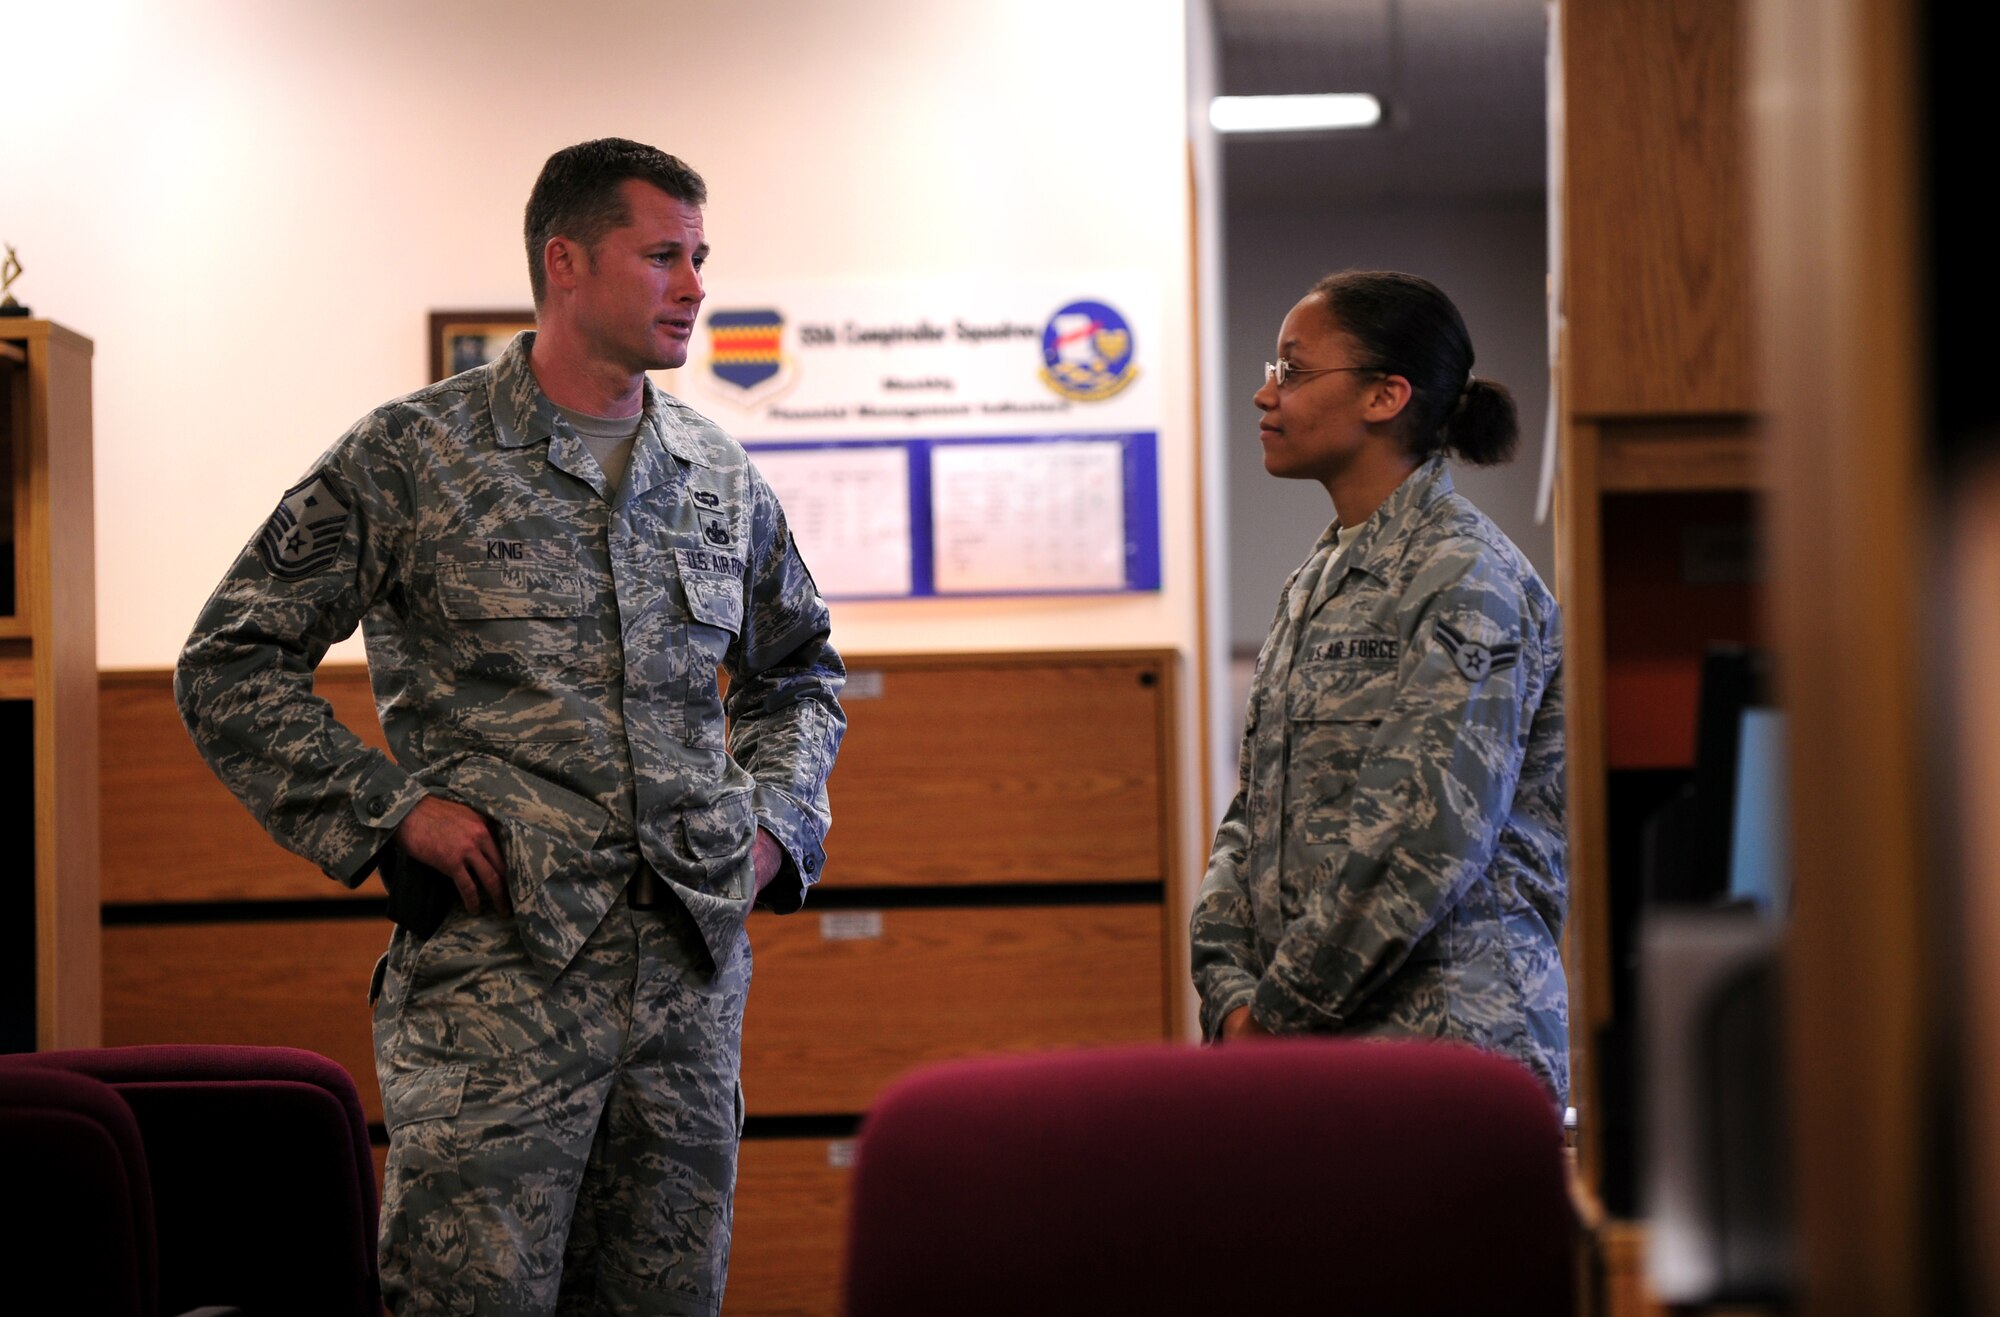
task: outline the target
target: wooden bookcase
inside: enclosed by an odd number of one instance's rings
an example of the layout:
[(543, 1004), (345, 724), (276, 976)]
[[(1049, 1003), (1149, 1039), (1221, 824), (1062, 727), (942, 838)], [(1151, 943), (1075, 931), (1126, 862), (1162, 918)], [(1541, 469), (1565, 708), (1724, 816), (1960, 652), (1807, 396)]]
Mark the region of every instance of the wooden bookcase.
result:
[(0, 553), (0, 736), (13, 789), (3, 811), (16, 854), (32, 855), (32, 862), (11, 869), (0, 919), (7, 930), (4, 1048), (22, 1050), (96, 1045), (100, 1036), (98, 893), (98, 788), (90, 339), (46, 320), (0, 317)]
[[(1640, 884), (1638, 827), (1692, 767), (1700, 661), (1709, 644), (1764, 642), (1761, 554), (1764, 485), (1751, 317), (1747, 137), (1743, 103), (1745, 35), (1741, 0), (1640, 0), (1616, 4), (1566, 3), (1560, 6), (1562, 195), (1554, 199), (1562, 249), (1558, 586), (1567, 632), (1573, 1049), (1582, 1180), (1620, 1218), (1636, 1209), (1635, 934)], [(1630, 1312), (1644, 1236), (1617, 1228), (1602, 1254), (1607, 1309)]]

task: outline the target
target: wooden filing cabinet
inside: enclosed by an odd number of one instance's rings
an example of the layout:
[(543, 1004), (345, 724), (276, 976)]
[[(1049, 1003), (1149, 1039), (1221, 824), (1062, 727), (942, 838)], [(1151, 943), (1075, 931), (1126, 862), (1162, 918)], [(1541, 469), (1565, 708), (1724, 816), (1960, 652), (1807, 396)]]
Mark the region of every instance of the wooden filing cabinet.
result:
[[(915, 1065), (986, 1052), (1166, 1039), (1178, 1035), (1170, 940), (1184, 935), (1172, 892), (1172, 652), (849, 656), (848, 735), (829, 786), (835, 817), (823, 879), (799, 914), (752, 916), (754, 972), (743, 1047), (747, 1127), (740, 1164), (729, 1309), (732, 1314), (836, 1313), (847, 1185), (860, 1118), (881, 1088)], [(236, 1042), (302, 1046), (333, 1057), (352, 1072), (380, 1137), (366, 992), (369, 970), (390, 934), (375, 883), (351, 894), (277, 847), (207, 771), (179, 725), (167, 672), (103, 674), (103, 793), (117, 803), (104, 824), (105, 1042)], [(320, 671), (316, 689), (360, 735), (382, 745), (364, 669), (333, 666)]]

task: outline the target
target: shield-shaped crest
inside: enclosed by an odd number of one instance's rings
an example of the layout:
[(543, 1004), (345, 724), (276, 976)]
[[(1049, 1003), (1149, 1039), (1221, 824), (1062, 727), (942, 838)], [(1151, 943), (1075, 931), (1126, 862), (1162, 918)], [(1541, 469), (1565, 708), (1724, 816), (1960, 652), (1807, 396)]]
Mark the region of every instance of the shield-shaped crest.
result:
[(784, 361), (781, 350), (783, 319), (777, 311), (769, 309), (712, 312), (708, 321), (711, 343), (711, 370), (716, 379), (747, 394), (777, 378), (783, 369)]

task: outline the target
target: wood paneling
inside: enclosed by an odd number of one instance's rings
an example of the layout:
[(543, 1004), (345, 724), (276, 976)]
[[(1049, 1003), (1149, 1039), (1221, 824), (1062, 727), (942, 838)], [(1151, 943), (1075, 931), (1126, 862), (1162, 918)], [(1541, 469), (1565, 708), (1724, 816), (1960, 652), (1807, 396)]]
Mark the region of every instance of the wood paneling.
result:
[(35, 693), (35, 678), (32, 642), (24, 638), (6, 637), (0, 634), (0, 699), (32, 701)]
[(32, 514), (33, 533), (17, 544), (35, 648), (36, 861), (41, 892), (49, 899), (41, 911), (45, 944), (55, 955), (42, 959), (40, 1035), (44, 1046), (89, 1045), (98, 1039), (101, 1022), (100, 947), (95, 911), (100, 881), (99, 790), (92, 400), (92, 342), (59, 326), (45, 322), (47, 337), (40, 371), (31, 350), (30, 371), (36, 378), (30, 431), (41, 446), (30, 465), (28, 502), (17, 508), (17, 527)]
[[(1156, 655), (1119, 658), (1023, 656), (984, 662), (856, 658), (846, 710), (851, 724), (829, 785), (837, 822), (828, 839), (825, 882), (832, 886), (1155, 881), (1165, 872), (1166, 658)], [(280, 849), (207, 771), (180, 724), (167, 672), (129, 672), (103, 675), (103, 794), (119, 803), (104, 823), (104, 899), (115, 902), (328, 898), (350, 895), (309, 863)], [(342, 721), (372, 745), (384, 746), (364, 668), (323, 667), (315, 687)], [(381, 895), (371, 883), (358, 893)]]
[[(327, 878), (317, 867), (278, 846), (208, 770), (193, 746), (174, 705), (170, 672), (106, 672), (101, 678), (102, 797), (112, 805), (105, 811), (102, 831), (103, 899), (108, 902), (182, 902), (216, 900), (281, 900), (383, 895), (373, 881), (352, 892)], [(384, 747), (364, 668), (328, 665), (317, 674), (316, 689), (345, 724), (373, 746)]]
[[(1960, 915), (1951, 844), (1938, 840), (1936, 807), (1951, 781), (1931, 719), (1944, 646), (1967, 643), (1935, 591), (1950, 578), (1934, 556), (1936, 472), (1926, 470), (1937, 384), (1925, 293), (1929, 269), (1923, 81), (1921, 5), (1772, 0), (1760, 4), (1757, 74), (1750, 100), (1759, 117), (1759, 296), (1767, 318), (1761, 361), (1771, 401), (1773, 629), (1786, 710), (1794, 902), (1786, 949), (1786, 1062), (1796, 1082), (1788, 1112), (1796, 1172), (1803, 1314), (1978, 1312), (1992, 1305), (1952, 1291), (1951, 1251), (1992, 1255), (1959, 1210), (1978, 1173), (1960, 1164), (1944, 1081), (1958, 1059), (1954, 1006), (1936, 997), (1941, 968), (1955, 958), (1939, 941)], [(1978, 939), (1961, 948), (1973, 964), (1992, 954)], [(1990, 682), (1991, 656), (1974, 653), (1983, 682)]]
[(1740, 414), (1754, 410), (1748, 299), (1747, 211), (1741, 92), (1743, 41), (1739, 0), (1623, 0), (1562, 5), (1566, 126), (1564, 223), (1567, 331), (1588, 348), (1568, 358), (1566, 408), (1581, 416)]
[(852, 659), (849, 695), (843, 699), (850, 727), (829, 786), (836, 822), (828, 838), (825, 882), (830, 884), (919, 886), (972, 883), (1152, 881), (1164, 874), (1163, 749), (1165, 658), (1102, 659), (1080, 656), (983, 656), (979, 663)]
[(300, 1047), (320, 1053), (345, 1066), (354, 1078), (369, 1122), (382, 1121), (382, 1108), (374, 1070), (368, 984), (374, 961), (386, 948), (392, 926), (380, 919), (324, 920), (124, 926), (105, 929), (105, 1044), (218, 1043)]
[(768, 1138), (744, 1140), (740, 1150), (731, 1263), (725, 1310), (733, 1317), (838, 1317), (843, 1260), (844, 1232), (852, 1171), (845, 1165), (852, 1142), (817, 1139)]
[(1697, 420), (1623, 421), (1601, 425), (1602, 489), (1616, 493), (1719, 491), (1757, 488), (1766, 483), (1760, 448), (1750, 418), (1701, 418)]
[(1645, 1279), (1645, 1232), (1643, 1227), (1627, 1222), (1611, 1222), (1604, 1226), (1597, 1240), (1604, 1317), (1667, 1317), (1667, 1309), (1651, 1297)]
[[(1609, 860), (1604, 583), (1601, 568), (1603, 528), (1596, 425), (1564, 417), (1560, 445), (1557, 590), (1563, 612), (1570, 915), (1565, 932), (1564, 958), (1571, 996), (1572, 1104), (1578, 1109), (1580, 1162), (1587, 1184), (1596, 1186), (1604, 1150), (1600, 1121), (1603, 1093), (1595, 1057), (1595, 1038), (1613, 1019)], [(1573, 339), (1565, 334), (1565, 364), (1575, 352)]]
[[(751, 928), (755, 970), (745, 1028), (744, 1087), (752, 1115), (860, 1112), (888, 1080), (917, 1064), (985, 1052), (1162, 1039), (1166, 1033), (1163, 931), (1160, 906), (1075, 906), (899, 910), (754, 917)], [(880, 919), (880, 936), (854, 936), (857, 921)]]

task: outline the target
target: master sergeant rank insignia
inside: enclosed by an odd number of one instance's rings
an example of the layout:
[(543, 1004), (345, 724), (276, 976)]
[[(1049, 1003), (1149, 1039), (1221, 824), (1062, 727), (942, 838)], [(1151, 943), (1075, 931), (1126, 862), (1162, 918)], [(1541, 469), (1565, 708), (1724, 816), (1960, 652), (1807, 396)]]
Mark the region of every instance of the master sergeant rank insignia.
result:
[(345, 531), (350, 511), (317, 473), (287, 492), (261, 532), (257, 543), (259, 554), (269, 572), (280, 580), (297, 581), (329, 564), (337, 556)]

